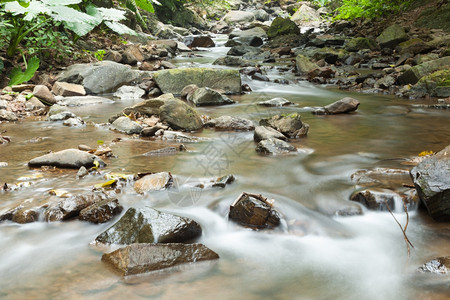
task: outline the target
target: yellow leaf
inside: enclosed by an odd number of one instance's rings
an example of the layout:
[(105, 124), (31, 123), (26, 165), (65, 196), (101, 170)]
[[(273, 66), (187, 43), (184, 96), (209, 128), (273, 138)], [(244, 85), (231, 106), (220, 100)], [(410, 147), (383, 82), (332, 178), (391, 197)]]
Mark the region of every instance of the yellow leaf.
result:
[(417, 155), (420, 157), (427, 156), (433, 154), (433, 151), (429, 151), (429, 150), (427, 151), (423, 151)]
[(101, 183), (95, 185), (94, 188), (99, 189), (111, 186), (117, 182), (117, 179), (112, 179), (108, 181), (107, 182)]

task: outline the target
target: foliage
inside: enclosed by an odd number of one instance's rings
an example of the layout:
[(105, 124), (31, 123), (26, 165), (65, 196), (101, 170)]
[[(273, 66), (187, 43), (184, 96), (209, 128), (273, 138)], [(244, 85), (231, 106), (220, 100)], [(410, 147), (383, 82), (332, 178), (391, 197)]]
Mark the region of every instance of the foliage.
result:
[(15, 67), (11, 72), (10, 77), (11, 79), (8, 85), (10, 86), (20, 84), (28, 81), (32, 78), (39, 67), (40, 62), (39, 58), (35, 57), (32, 57), (28, 62), (28, 64), (25, 59), (26, 58), (24, 58), (26, 70), (23, 73), (22, 71), (19, 67)]
[(99, 61), (102, 61), (106, 52), (105, 50), (99, 50), (94, 53), (95, 58)]
[(403, 8), (410, 4), (411, 0), (407, 1), (399, 0), (343, 0), (342, 5), (338, 8), (336, 10), (338, 13), (334, 19), (347, 19), (352, 20), (358, 18), (366, 18), (371, 19), (398, 12)]

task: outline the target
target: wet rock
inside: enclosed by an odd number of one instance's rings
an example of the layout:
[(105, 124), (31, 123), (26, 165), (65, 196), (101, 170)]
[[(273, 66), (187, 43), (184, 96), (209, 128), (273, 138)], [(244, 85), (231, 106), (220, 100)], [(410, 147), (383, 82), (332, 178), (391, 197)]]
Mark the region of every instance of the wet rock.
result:
[(204, 125), (208, 126), (213, 127), (217, 130), (226, 130), (247, 131), (252, 130), (255, 128), (252, 121), (242, 118), (230, 116), (220, 116), (220, 117), (213, 119), (209, 121)]
[(240, 57), (227, 55), (227, 56), (220, 57), (216, 59), (213, 63), (213, 65), (235, 66), (244, 66), (249, 65)]
[(162, 137), (165, 140), (181, 142), (194, 142), (198, 141), (198, 138), (193, 136), (188, 136), (182, 133), (174, 131), (165, 130)]
[(159, 191), (164, 190), (168, 188), (173, 185), (173, 180), (172, 175), (168, 172), (160, 172), (158, 173), (150, 174), (143, 177), (136, 181), (134, 185), (134, 189), (137, 193), (142, 194), (146, 193), (150, 191)]
[(56, 95), (67, 97), (68, 96), (85, 96), (86, 92), (83, 86), (81, 85), (64, 82), (57, 82), (59, 81), (55, 82), (52, 88), (52, 92)]
[(151, 150), (141, 155), (144, 156), (158, 156), (171, 155), (175, 154), (180, 151), (182, 151), (179, 149), (183, 146), (181, 145), (179, 148), (175, 147), (167, 147), (155, 150)]
[(301, 120), (301, 116), (297, 113), (293, 113), (288, 115), (278, 115), (274, 116), (270, 119), (263, 119), (260, 121), (260, 125), (265, 126), (269, 126), (275, 129), (290, 138), (297, 138), (301, 137), (306, 136), (310, 125), (304, 124)]
[(303, 26), (313, 26), (317, 27), (321, 22), (321, 18), (319, 13), (314, 9), (305, 4), (302, 4), (296, 11), (292, 16), (291, 19), (293, 21), (297, 24)]
[(420, 199), (425, 205), (431, 217), (438, 221), (450, 221), (450, 146), (447, 146), (446, 148), (437, 153), (426, 158), (410, 171), (410, 174), (420, 198)]
[(140, 274), (157, 270), (168, 268), (182, 264), (191, 263), (202, 261), (218, 259), (218, 254), (201, 244), (133, 244), (109, 253), (103, 254), (102, 261), (112, 265), (116, 269), (124, 276)]
[(263, 9), (258, 9), (254, 11), (253, 12), (254, 16), (255, 14), (255, 19), (262, 22), (267, 21), (270, 19), (270, 15)]
[(390, 210), (395, 211), (398, 207), (395, 205), (402, 205), (402, 198), (399, 194), (387, 189), (369, 189), (365, 190), (356, 192), (351, 195), (350, 200), (361, 203), (369, 209), (374, 210), (386, 211), (390, 209)]
[(319, 114), (333, 114), (350, 113), (356, 110), (360, 104), (359, 101), (353, 98), (349, 97), (345, 97), (345, 98), (339, 100), (324, 107), (324, 110), (317, 110), (312, 113)]
[(213, 40), (208, 36), (192, 36), (184, 39), (184, 43), (189, 47), (192, 48), (196, 48), (200, 47), (205, 48), (215, 47), (215, 44)]
[(107, 165), (103, 161), (96, 156), (80, 150), (76, 149), (68, 149), (56, 152), (47, 154), (33, 159), (28, 162), (28, 166), (30, 167), (53, 166), (63, 168), (73, 168), (78, 169), (82, 166), (89, 168), (94, 166), (94, 161), (97, 161), (103, 166)]
[(379, 44), (381, 48), (389, 48), (394, 49), (398, 44), (407, 40), (408, 40), (408, 37), (404, 29), (404, 28), (397, 24), (394, 24), (385, 29), (377, 38), (376, 40), (378, 44)]
[(380, 187), (388, 189), (395, 189), (405, 183), (412, 184), (409, 174), (408, 170), (398, 169), (377, 168), (370, 170), (360, 170), (351, 175), (351, 180), (360, 186), (369, 187)]
[(256, 47), (243, 45), (238, 45), (240, 46), (235, 46), (230, 49), (227, 53), (227, 55), (236, 56), (241, 56), (247, 53), (252, 52), (259, 52), (260, 50), (260, 49)]
[(202, 231), (200, 225), (191, 219), (174, 215), (156, 210), (149, 207), (141, 208), (129, 208), (119, 221), (98, 236), (95, 240), (100, 243), (109, 244), (123, 244), (146, 243), (184, 243), (200, 236)]
[(300, 30), (296, 23), (287, 18), (276, 17), (272, 22), (267, 32), (267, 36), (271, 39), (272, 39), (278, 36), (293, 34), (299, 35), (300, 34)]
[(396, 80), (394, 77), (395, 76), (388, 75), (382, 78), (377, 80), (375, 83), (374, 87), (377, 88), (387, 89), (393, 85), (394, 85)]
[(200, 129), (203, 125), (202, 121), (199, 115), (195, 109), (186, 104), (180, 100), (167, 100), (160, 108), (160, 116), (161, 120), (167, 122), (173, 129), (180, 130), (192, 131)]
[(252, 28), (240, 31), (234, 31), (230, 33), (229, 38), (234, 40), (244, 45), (257, 46), (261, 46), (259, 45), (252, 45), (252, 44), (248, 42), (250, 41), (252, 37), (255, 37), (262, 41), (262, 40), (267, 38), (267, 34), (265, 30), (263, 28), (259, 27), (254, 27)]
[(448, 80), (450, 77), (450, 68), (443, 70), (437, 71), (423, 77), (419, 80), (417, 84), (412, 87), (410, 92), (415, 94), (421, 97), (428, 95), (436, 97), (450, 97), (450, 81)]
[(257, 145), (255, 150), (260, 153), (272, 155), (284, 154), (292, 152), (297, 152), (297, 148), (293, 146), (287, 142), (279, 139), (273, 138), (268, 138), (270, 139), (265, 139), (260, 141)]
[(85, 221), (97, 224), (100, 223), (104, 223), (112, 219), (116, 215), (121, 213), (124, 207), (120, 205), (117, 199), (106, 199), (95, 203), (81, 210), (79, 214), (79, 219)]
[(227, 184), (230, 184), (234, 182), (235, 181), (235, 177), (232, 175), (226, 175), (221, 177), (220, 177), (216, 179), (212, 185), (212, 187), (218, 187), (225, 188)]
[(450, 256), (446, 256), (448, 257), (440, 257), (433, 259), (422, 266), (418, 268), (418, 271), (426, 273), (443, 274), (448, 274), (450, 271)]
[(77, 178), (81, 178), (89, 174), (87, 169), (85, 168), (87, 167), (81, 166), (76, 175)]
[(153, 75), (156, 83), (163, 93), (172, 93), (176, 95), (179, 95), (188, 82), (190, 84), (195, 84), (200, 87), (208, 87), (214, 89), (220, 89), (225, 91), (226, 93), (237, 94), (241, 92), (241, 78), (238, 70), (219, 69), (201, 68), (181, 68), (183, 69), (164, 70), (155, 72)]
[(143, 95), (144, 97), (145, 92), (144, 90), (136, 86), (122, 86), (113, 94), (114, 96), (119, 98), (122, 100), (127, 100), (138, 99), (142, 98)]
[(228, 24), (243, 24), (247, 23), (252, 22), (256, 19), (253, 13), (248, 11), (230, 11), (221, 19)]
[(57, 80), (71, 83), (82, 84), (88, 94), (98, 94), (114, 92), (119, 87), (137, 80), (141, 76), (138, 70), (133, 70), (128, 66), (110, 61), (104, 61), (91, 64), (76, 64), (69, 67), (57, 76)]
[(194, 84), (190, 84), (190, 85), (185, 86), (181, 92), (181, 93), (180, 97), (189, 101), (191, 101), (192, 97), (192, 96), (197, 89), (199, 88), (198, 86)]
[(104, 200), (110, 200), (108, 196), (102, 193), (92, 193), (85, 195), (78, 195), (63, 199), (54, 204), (49, 206), (45, 211), (44, 216), (45, 221), (51, 222), (58, 221), (67, 220), (78, 216), (82, 210), (94, 204)]
[(432, 48), (432, 47), (425, 43), (422, 39), (418, 38), (415, 38), (401, 43), (396, 47), (396, 51), (401, 54), (409, 53), (413, 55), (415, 55), (421, 53), (425, 53), (433, 49)]
[(288, 140), (286, 136), (271, 127), (267, 126), (256, 126), (254, 134), (254, 141), (257, 142), (268, 139), (279, 139), (284, 141)]
[(5, 109), (0, 109), (0, 121), (17, 121), (18, 119), (18, 118), (15, 113), (12, 112)]
[(254, 80), (269, 82), (270, 80), (267, 76), (259, 73), (256, 73), (254, 74), (250, 77)]
[(56, 104), (56, 100), (55, 97), (49, 89), (44, 85), (38, 85), (36, 86), (35, 86), (33, 91), (33, 95), (38, 98), (45, 103), (45, 104), (50, 105)]
[(77, 117), (71, 117), (73, 118), (69, 118), (63, 121), (63, 125), (66, 126), (73, 127), (77, 127), (84, 126), (85, 124), (85, 123), (81, 118)]
[(67, 120), (71, 118), (75, 118), (77, 116), (71, 112), (67, 111), (63, 111), (56, 114), (53, 114), (47, 117), (47, 120), (50, 121), (62, 121)]
[(158, 131), (162, 130), (166, 130), (168, 127), (163, 125), (159, 125), (160, 124), (151, 127), (147, 127), (143, 129), (140, 133), (141, 136), (144, 137), (150, 137), (155, 136)]
[(197, 106), (221, 105), (231, 104), (235, 103), (234, 101), (227, 97), (212, 89), (205, 87), (201, 88), (196, 89), (192, 96), (190, 100), (191, 101)]
[(345, 46), (345, 50), (352, 52), (357, 52), (365, 49), (376, 50), (379, 48), (375, 40), (369, 38), (361, 37), (357, 37), (350, 40), (349, 40)]
[(16, 223), (23, 224), (30, 223), (38, 221), (41, 212), (39, 208), (33, 207), (30, 208), (25, 201), (24, 203), (20, 204), (17, 206), (8, 210), (4, 213), (0, 215), (0, 222), (5, 221), (11, 221)]
[(308, 79), (312, 81), (316, 80), (319, 78), (325, 78), (330, 79), (328, 78), (333, 78), (336, 72), (336, 71), (331, 68), (326, 66), (327, 67), (321, 67), (317, 69), (315, 69), (308, 73)]
[(121, 132), (128, 134), (138, 134), (142, 131), (143, 127), (138, 123), (137, 122), (132, 120), (128, 117), (123, 116), (116, 119), (112, 124), (112, 128)]
[(178, 67), (173, 64), (167, 61), (161, 61), (161, 67), (163, 67), (165, 69), (175, 69)]
[(258, 229), (271, 228), (278, 226), (280, 223), (280, 216), (278, 212), (272, 208), (273, 201), (266, 198), (261, 195), (242, 193), (233, 203), (230, 207), (229, 215), (229, 219), (241, 225)]
[(300, 54), (296, 56), (296, 63), (297, 73), (300, 75), (306, 75), (312, 71), (319, 68), (319, 66), (315, 63), (314, 63), (308, 58)]
[(62, 99), (58, 99), (57, 104), (63, 106), (79, 106), (90, 105), (105, 104), (109, 104), (114, 103), (114, 101), (110, 99), (102, 97), (96, 96), (71, 96), (69, 97), (65, 97)]

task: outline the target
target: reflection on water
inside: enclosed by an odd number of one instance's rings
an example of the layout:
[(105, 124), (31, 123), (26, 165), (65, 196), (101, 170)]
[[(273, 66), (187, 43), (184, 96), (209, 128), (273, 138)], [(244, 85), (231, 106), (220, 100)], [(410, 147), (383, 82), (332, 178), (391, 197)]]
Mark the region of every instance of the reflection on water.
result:
[[(357, 170), (383, 166), (407, 169), (399, 159), (427, 150), (439, 151), (450, 142), (449, 113), (445, 111), (411, 108), (411, 101), (383, 95), (350, 94), (301, 82), (295, 83), (292, 74), (287, 74), (290, 85), (251, 81), (242, 77), (253, 89), (253, 93), (232, 97), (238, 104), (228, 106), (199, 108), (200, 113), (211, 116), (232, 115), (248, 118), (255, 122), (282, 113), (300, 112), (303, 120), (311, 126), (308, 137), (292, 143), (303, 151), (296, 155), (276, 157), (259, 156), (255, 150), (252, 132), (216, 132), (208, 128), (193, 135), (205, 138), (198, 143), (184, 143), (188, 151), (166, 156), (141, 156), (148, 151), (181, 144), (157, 139), (138, 139), (111, 131), (107, 125), (98, 125), (133, 102), (119, 101), (113, 104), (68, 108), (89, 123), (85, 128), (72, 128), (44, 121), (27, 121), (0, 125), (12, 139), (12, 143), (0, 146), (0, 161), (8, 162), (8, 166), (0, 168), (0, 183), (17, 183), (20, 176), (34, 184), (14, 192), (0, 193), (0, 211), (26, 200), (42, 201), (49, 197), (48, 190), (56, 188), (65, 189), (74, 194), (92, 189), (93, 185), (104, 180), (101, 175), (90, 175), (80, 180), (75, 179), (76, 170), (45, 171), (28, 169), (27, 161), (50, 150), (56, 151), (83, 144), (95, 147), (100, 140), (112, 149), (115, 156), (107, 160), (108, 165), (103, 171), (128, 173), (170, 171), (181, 184), (179, 190), (137, 195), (130, 186), (125, 187), (118, 200), (126, 207), (147, 205), (191, 217), (200, 223), (204, 231), (200, 241), (218, 253), (221, 259), (216, 262), (184, 267), (123, 280), (101, 263), (100, 258), (104, 250), (88, 244), (111, 224), (95, 225), (78, 222), (18, 224), (0, 223), (0, 297), (5, 299), (42, 298), (128, 298), (243, 299), (425, 299), (431, 295), (435, 299), (445, 299), (445, 283), (434, 281), (427, 285), (414, 269), (430, 258), (447, 255), (450, 244), (448, 225), (434, 223), (421, 213), (412, 211), (408, 234), (415, 247), (409, 259), (400, 229), (389, 213), (364, 211), (364, 216), (334, 217), (336, 209), (353, 205), (348, 199), (354, 188), (349, 176)], [(226, 216), (229, 205), (242, 191), (260, 193), (276, 200), (275, 205), (289, 222), (298, 223), (298, 230), (288, 233), (255, 232), (227, 223)], [(355, 97), (362, 103), (356, 114), (337, 116), (313, 116), (310, 107), (326, 105), (345, 96)], [(236, 182), (223, 189), (205, 189), (193, 194), (192, 183), (204, 182), (226, 174), (235, 174)], [(179, 58), (173, 61), (181, 65), (208, 65), (227, 49), (219, 48), (201, 52), (202, 59)], [(288, 107), (270, 108), (255, 106), (256, 102), (270, 99), (280, 95), (296, 104)], [(192, 200), (185, 209), (176, 205), (179, 198)], [(400, 212), (396, 216), (403, 225), (406, 221), (406, 216)], [(276, 70), (270, 70), (267, 76), (280, 76)], [(123, 140), (113, 142), (118, 136)]]

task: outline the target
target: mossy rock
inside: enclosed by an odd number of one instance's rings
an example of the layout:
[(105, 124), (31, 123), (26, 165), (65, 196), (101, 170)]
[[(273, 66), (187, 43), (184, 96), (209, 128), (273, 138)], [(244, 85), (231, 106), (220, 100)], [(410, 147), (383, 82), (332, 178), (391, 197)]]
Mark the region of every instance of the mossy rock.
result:
[(295, 34), (299, 35), (300, 34), (300, 30), (296, 23), (287, 18), (276, 17), (273, 21), (271, 25), (268, 30), (267, 34), (269, 38), (270, 39), (278, 36), (291, 34)]
[(361, 37), (357, 37), (352, 39), (348, 41), (345, 47), (346, 50), (352, 52), (356, 52), (365, 49), (376, 50), (379, 48), (375, 40), (368, 38)]
[(425, 27), (435, 29), (442, 29), (447, 32), (450, 32), (450, 3), (446, 3), (448, 4), (443, 5), (438, 9), (434, 6), (424, 11), (417, 21), (416, 20), (416, 25), (420, 27)]
[(404, 29), (404, 28), (397, 24), (394, 24), (385, 29), (377, 38), (376, 40), (382, 49), (383, 48), (390, 48), (394, 49), (398, 44), (407, 40), (408, 40), (408, 37)]
[(396, 51), (400, 53), (401, 54), (410, 53), (414, 55), (416, 54), (423, 53), (427, 52), (432, 49), (432, 46), (424, 42), (421, 38), (415, 38), (401, 43), (396, 47)]
[(430, 74), (421, 78), (419, 81), (413, 88), (414, 91), (421, 92), (424, 94), (429, 94), (430, 96), (445, 97), (450, 97), (450, 66), (449, 68), (442, 70), (437, 71)]

